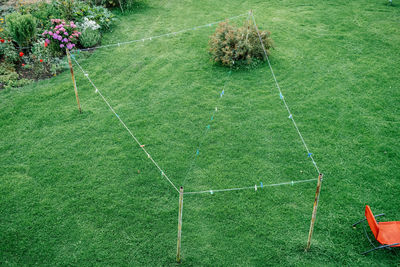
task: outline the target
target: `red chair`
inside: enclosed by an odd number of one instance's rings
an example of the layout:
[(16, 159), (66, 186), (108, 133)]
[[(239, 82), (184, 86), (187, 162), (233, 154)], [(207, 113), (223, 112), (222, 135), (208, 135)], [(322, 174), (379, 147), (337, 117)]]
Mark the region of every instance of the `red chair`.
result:
[(369, 206), (366, 204), (365, 213), (365, 219), (364, 219), (352, 225), (354, 227), (358, 224), (367, 220), (369, 226), (375, 238), (381, 245), (377, 247), (375, 246), (369, 237), (366, 230), (365, 224), (363, 224), (365, 234), (370, 242), (374, 248), (361, 254), (366, 254), (372, 251), (383, 248), (390, 249), (394, 247), (400, 247), (400, 221), (382, 222), (377, 222), (375, 217), (384, 216), (384, 214), (381, 214), (374, 216)]

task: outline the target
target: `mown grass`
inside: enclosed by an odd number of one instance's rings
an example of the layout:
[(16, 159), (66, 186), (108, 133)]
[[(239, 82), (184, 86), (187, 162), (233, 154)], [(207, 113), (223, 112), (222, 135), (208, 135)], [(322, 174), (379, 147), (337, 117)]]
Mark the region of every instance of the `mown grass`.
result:
[[(105, 36), (103, 44), (146, 37), (208, 23), (253, 9), (260, 28), (271, 31), (276, 47), (271, 53), (271, 62), (286, 99), (310, 149), (325, 176), (311, 251), (304, 253), (315, 192), (315, 183), (266, 188), (258, 191), (246, 191), (185, 196), (183, 218), (182, 265), (352, 265), (393, 266), (399, 263), (398, 252), (378, 251), (365, 256), (358, 254), (370, 248), (360, 229), (352, 229), (351, 224), (362, 217), (365, 204), (369, 204), (376, 213), (385, 212), (387, 220), (400, 220), (399, 203), (399, 76), (400, 50), (399, 5), (388, 6), (385, 1), (287, 1), (171, 1), (151, 2), (132, 13), (118, 16), (119, 20), (113, 32)], [(178, 195), (137, 146), (76, 67), (77, 81), (84, 114), (78, 114), (69, 73), (19, 89), (0, 91), (0, 262), (5, 265), (175, 265)], [(98, 49), (88, 57), (82, 53), (75, 56), (124, 121), (177, 186), (183, 185), (186, 191), (213, 189), (316, 178), (317, 174), (310, 161), (280, 99), (267, 64), (250, 71), (230, 71), (210, 63), (206, 44), (215, 26), (166, 38), (110, 49)], [(186, 176), (200, 141), (201, 149), (192, 169)], [(216, 105), (219, 109), (211, 123), (210, 118)], [(223, 87), (225, 91), (224, 98), (218, 97)], [(203, 134), (208, 123), (211, 130)]]

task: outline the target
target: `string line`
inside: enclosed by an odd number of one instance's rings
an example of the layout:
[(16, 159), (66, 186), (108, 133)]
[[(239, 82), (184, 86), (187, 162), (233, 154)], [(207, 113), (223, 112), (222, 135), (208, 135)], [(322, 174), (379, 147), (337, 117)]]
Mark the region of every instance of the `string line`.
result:
[[(210, 122), (209, 123), (206, 127), (202, 135), (200, 136), (199, 141), (196, 152), (186, 173), (184, 177), (184, 179), (182, 183), (182, 187), (184, 184), (191, 171), (195, 165), (196, 160), (199, 156), (201, 147), (204, 141), (205, 137), (210, 130), (212, 122), (215, 120), (216, 114), (218, 111), (218, 103), (217, 103), (210, 118)], [(229, 71), (229, 75), (227, 80), (225, 81), (221, 91), (220, 96), (218, 100), (220, 103), (220, 99), (224, 96), (227, 82), (230, 80), (231, 76), (231, 71)]]
[(245, 13), (218, 21), (185, 29), (179, 31), (167, 33), (159, 35), (144, 38), (133, 40), (122, 42), (108, 44), (89, 48), (79, 49), (73, 50), (76, 51), (88, 51), (101, 48), (105, 48), (119, 46), (138, 42), (142, 42), (146, 41), (160, 38), (169, 36), (173, 36), (189, 31), (193, 31), (201, 28), (210, 27), (213, 25), (218, 24), (225, 21), (226, 19), (231, 20), (239, 18), (244, 16), (248, 14), (247, 12)]
[(258, 28), (253, 14), (250, 10), (252, 18), (252, 19), (260, 41), (265, 57), (266, 58), (273, 77), (281, 98), (288, 112), (289, 116), (289, 117), (292, 121), (299, 136), (307, 152), (308, 156), (312, 161), (312, 162), (318, 173), (319, 174), (320, 172), (318, 167), (300, 131), (289, 108), (283, 95), (280, 87), (275, 75), (264, 45)]
[(96, 90), (95, 92), (99, 94), (103, 100), (118, 119), (134, 140), (145, 153), (147, 156), (157, 168), (161, 173), (162, 177), (164, 177), (175, 189), (179, 194), (179, 192), (178, 188), (175, 185), (160, 167), (157, 163), (152, 157), (149, 153), (139, 141), (116, 112), (103, 95), (90, 78), (88, 74), (84, 70), (75, 58), (73, 55), (73, 59), (84, 75)]
[(319, 179), (315, 178), (313, 179), (303, 180), (286, 182), (273, 184), (259, 185), (250, 186), (246, 187), (234, 188), (220, 189), (212, 190), (214, 189), (201, 191), (184, 192), (183, 194), (202, 194), (207, 193), (212, 194), (215, 192), (225, 192), (230, 191), (249, 190), (249, 189), (256, 190), (265, 187), (272, 187), (284, 185), (294, 185), (294, 184), (310, 182), (318, 180)]

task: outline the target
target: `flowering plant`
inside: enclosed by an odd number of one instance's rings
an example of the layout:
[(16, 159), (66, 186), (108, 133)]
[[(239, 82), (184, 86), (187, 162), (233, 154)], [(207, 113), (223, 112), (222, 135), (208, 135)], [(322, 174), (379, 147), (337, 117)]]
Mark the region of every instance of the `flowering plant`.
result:
[(82, 28), (82, 30), (85, 30), (89, 28), (90, 29), (95, 30), (100, 29), (100, 25), (96, 23), (97, 22), (93, 20), (89, 20), (86, 16), (84, 19), (84, 21), (81, 25), (80, 23), (80, 28)]
[(75, 47), (81, 32), (77, 31), (76, 28), (77, 26), (71, 21), (68, 25), (64, 20), (58, 19), (51, 19), (52, 26), (49, 31), (45, 30), (41, 35), (46, 38), (44, 45), (46, 47), (50, 45), (56, 51), (61, 51), (64, 47), (70, 50)]

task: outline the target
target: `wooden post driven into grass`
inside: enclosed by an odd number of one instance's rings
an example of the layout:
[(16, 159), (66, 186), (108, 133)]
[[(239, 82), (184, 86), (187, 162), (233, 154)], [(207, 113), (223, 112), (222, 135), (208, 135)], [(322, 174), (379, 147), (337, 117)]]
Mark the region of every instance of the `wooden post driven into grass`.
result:
[(71, 57), (68, 49), (66, 49), (66, 53), (67, 55), (70, 68), (71, 74), (72, 79), (75, 92), (77, 102), (79, 111), (81, 114), (82, 112), (79, 99), (76, 83), (73, 70), (71, 59)]
[(323, 175), (324, 174), (320, 173), (318, 179), (317, 187), (316, 192), (314, 204), (313, 209), (312, 217), (311, 221), (310, 228), (309, 232), (307, 245), (305, 251), (307, 252), (309, 249), (311, 245), (311, 242), (313, 231), (314, 226), (316, 218), (317, 211), (319, 200), (320, 193)]
[(120, 8), (122, 12), (123, 14), (124, 12), (124, 11), (122, 7), (121, 2), (122, 1), (118, 0), (120, 7)]
[(179, 207), (178, 224), (178, 228), (177, 247), (177, 252), (176, 259), (179, 264), (181, 261), (181, 257), (180, 253), (181, 247), (181, 240), (182, 222), (182, 218), (183, 200), (183, 187), (180, 187), (179, 198)]

